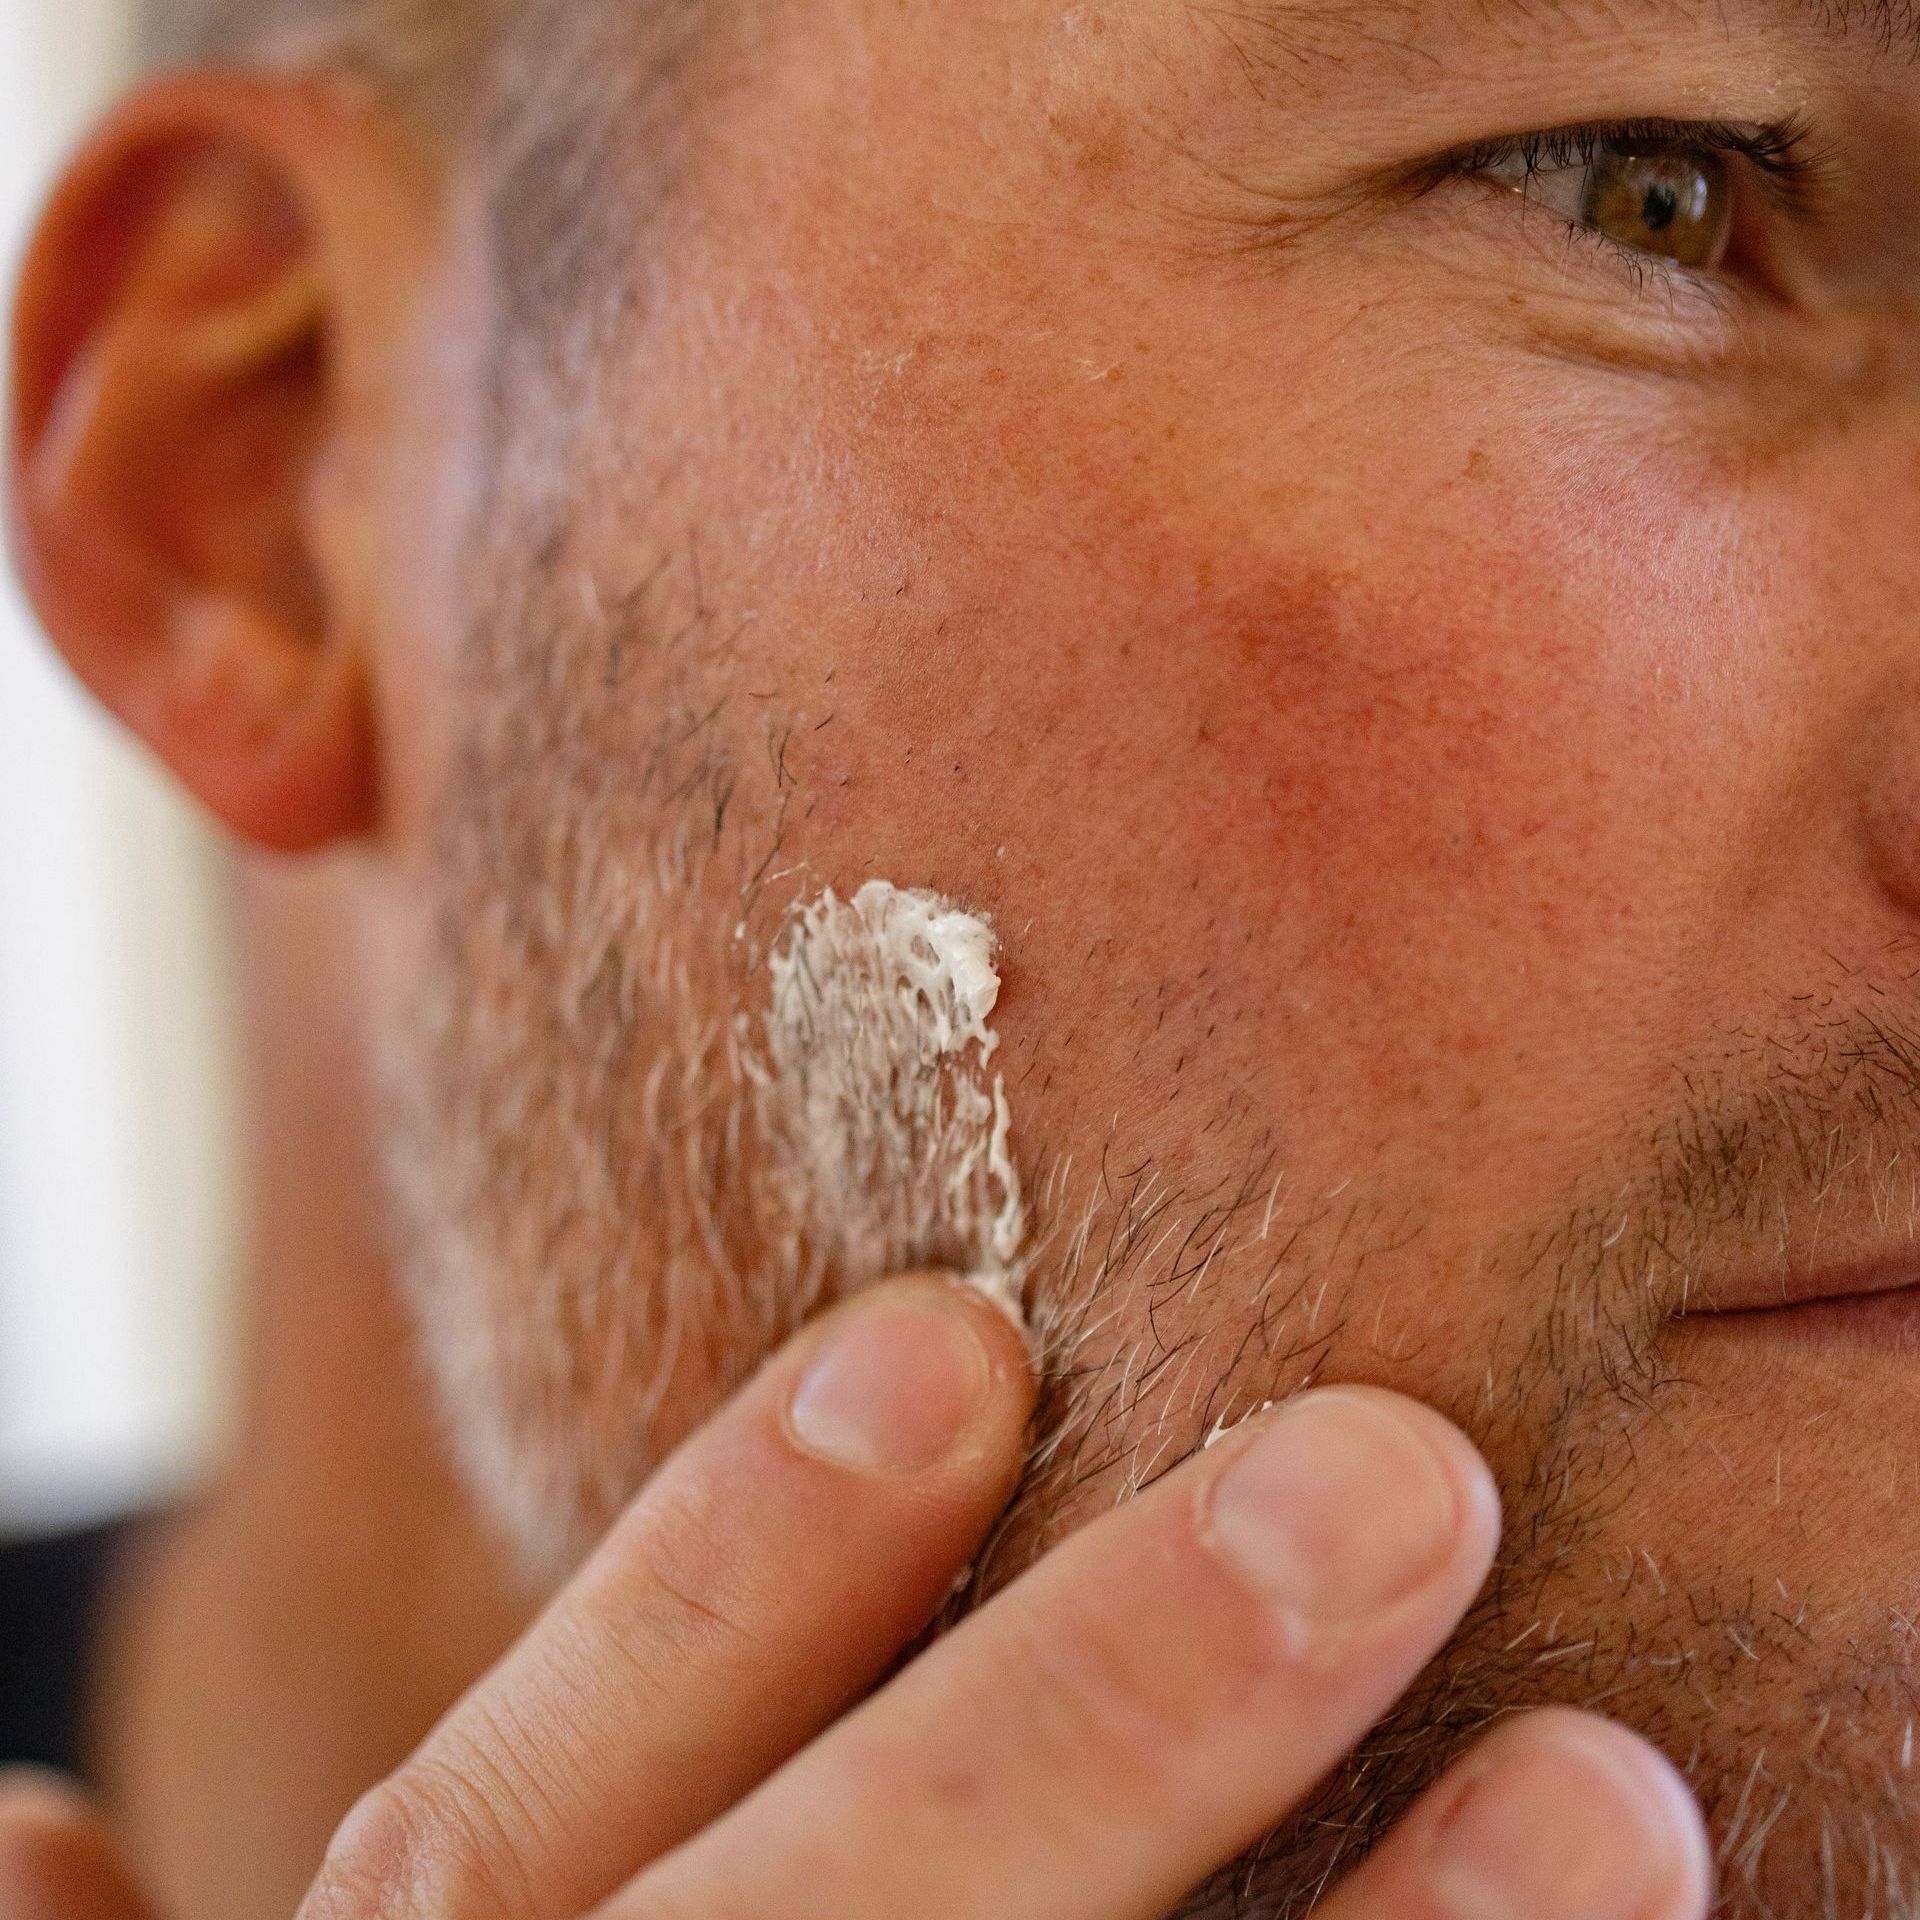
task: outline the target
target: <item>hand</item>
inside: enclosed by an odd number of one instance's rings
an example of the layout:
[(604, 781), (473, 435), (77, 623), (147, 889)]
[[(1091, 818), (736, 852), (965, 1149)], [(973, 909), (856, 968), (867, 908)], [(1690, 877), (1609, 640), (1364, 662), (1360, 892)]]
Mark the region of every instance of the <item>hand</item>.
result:
[[(1019, 1337), (991, 1306), (959, 1285), (920, 1278), (873, 1290), (810, 1326), (665, 1466), (535, 1627), (341, 1827), (300, 1920), (1160, 1920), (1186, 1891), (1283, 1817), (1392, 1704), (1446, 1639), (1486, 1577), (1499, 1529), (1492, 1479), (1466, 1441), (1433, 1411), (1373, 1389), (1321, 1389), (1261, 1415), (1075, 1535), (875, 1692), (873, 1686), (937, 1606), (1011, 1492), (1033, 1389)], [(1669, 1765), (1637, 1738), (1597, 1717), (1546, 1709), (1503, 1724), (1441, 1780), (1383, 1845), (1315, 1910), (1322, 1920), (1701, 1920), (1711, 1879), (1699, 1815)], [(0, 1920), (139, 1920), (96, 1829), (43, 1803), (38, 1815), (0, 1817)]]

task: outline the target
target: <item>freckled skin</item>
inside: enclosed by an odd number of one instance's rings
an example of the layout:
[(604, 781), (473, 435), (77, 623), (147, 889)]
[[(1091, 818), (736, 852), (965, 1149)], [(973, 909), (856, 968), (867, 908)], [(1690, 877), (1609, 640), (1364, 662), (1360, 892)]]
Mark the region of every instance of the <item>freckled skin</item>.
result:
[[(1075, 1442), (1083, 1484), (1031, 1486), (1009, 1555), (1053, 1537), (1231, 1412), (1320, 1375), (1377, 1380), (1430, 1398), (1487, 1444), (1514, 1522), (1503, 1576), (1377, 1780), (1410, 1787), (1490, 1705), (1596, 1697), (1664, 1742), (1729, 1829), (1755, 1755), (1790, 1810), (1732, 1887), (1739, 1914), (1805, 1890), (1824, 1818), (1861, 1904), (1892, 1883), (1861, 1835), (1907, 1845), (1908, 1799), (1878, 1786), (1909, 1711), (1898, 1628), (1920, 1554), (1912, 1369), (1877, 1353), (1815, 1360), (1669, 1317), (1684, 1290), (1811, 1248), (1858, 1251), (1910, 1231), (1910, 1019), (1920, 838), (1914, 711), (1914, 394), (1883, 355), (1875, 404), (1792, 367), (1683, 369), (1611, 281), (1569, 282), (1559, 255), (1426, 205), (1323, 221), (1250, 246), (1313, 147), (1292, 159), (1228, 48), (1176, 8), (902, 10), (841, 0), (753, 14), (697, 162), (698, 200), (646, 239), (674, 262), (580, 446), (554, 624), (586, 661), (607, 637), (580, 622), (579, 575), (612, 589), (668, 568), (647, 620), (671, 632), (696, 594), (683, 529), (698, 530), (698, 632), (742, 631), (728, 651), (644, 644), (590, 720), (589, 754), (637, 756), (671, 705), (746, 687), (710, 724), (739, 780), (717, 841), (748, 850), (702, 897), (716, 928), (739, 916), (741, 868), (930, 886), (991, 914), (1004, 939), (1001, 1060), (1033, 1192), (1063, 1168), (1049, 1226), (1122, 1218), (1142, 1168), (1201, 1241), (1124, 1260), (1079, 1366), (1141, 1375)], [(1311, 1835), (1276, 1850), (1274, 1912), (1325, 1863)], [(689, 1359), (667, 1427), (701, 1412), (714, 1381)], [(1037, 1299), (1065, 1313), (1071, 1280), (1041, 1259)], [(793, 878), (748, 890), (748, 916), (777, 916)], [(422, 839), (435, 781), (413, 791)]]

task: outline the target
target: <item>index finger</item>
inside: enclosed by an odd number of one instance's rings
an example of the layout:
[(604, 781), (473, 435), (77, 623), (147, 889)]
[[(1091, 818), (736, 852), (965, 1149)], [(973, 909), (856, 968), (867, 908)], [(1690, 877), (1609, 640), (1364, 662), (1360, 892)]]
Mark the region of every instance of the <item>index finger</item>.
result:
[(743, 1802), (600, 1908), (594, 1920), (713, 1916), (760, 1920), (1153, 1920), (1282, 1819), (1395, 1701), (1446, 1639), (1484, 1581), (1500, 1531), (1492, 1474), (1464, 1436), (1433, 1410), (1380, 1390), (1343, 1386), (1306, 1392), (1253, 1420), (1069, 1537)]
[(729, 1806), (865, 1692), (933, 1613), (1013, 1490), (1034, 1389), (1025, 1343), (1003, 1313), (973, 1287), (922, 1276), (865, 1292), (807, 1329), (662, 1468), (577, 1577), (498, 1666), (477, 1684), (398, 1773), (367, 1797), (344, 1824), (302, 1913), (310, 1920), (457, 1914), (464, 1920), (556, 1920), (579, 1912)]

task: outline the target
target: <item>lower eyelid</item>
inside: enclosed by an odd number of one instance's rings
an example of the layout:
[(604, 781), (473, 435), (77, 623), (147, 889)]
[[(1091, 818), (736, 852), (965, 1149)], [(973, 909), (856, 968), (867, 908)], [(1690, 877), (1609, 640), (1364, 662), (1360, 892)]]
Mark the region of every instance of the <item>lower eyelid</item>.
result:
[(1530, 239), (1536, 251), (1550, 241), (1564, 267), (1569, 252), (1575, 250), (1588, 264), (1631, 295), (1654, 303), (1663, 316), (1684, 318), (1690, 309), (1703, 318), (1725, 319), (1735, 290), (1715, 274), (1686, 267), (1664, 256), (1631, 247), (1485, 173), (1459, 175), (1455, 183), (1478, 199), (1482, 216), (1503, 217)]
[[(1555, 194), (1566, 196), (1583, 169), (1579, 167), (1550, 166), (1538, 168), (1531, 167), (1518, 181), (1487, 170), (1479, 176), (1489, 184), (1500, 187), (1524, 200), (1531, 206), (1539, 206), (1565, 219), (1577, 221), (1572, 207), (1556, 204)], [(1576, 202), (1579, 196), (1576, 188), (1571, 196)]]

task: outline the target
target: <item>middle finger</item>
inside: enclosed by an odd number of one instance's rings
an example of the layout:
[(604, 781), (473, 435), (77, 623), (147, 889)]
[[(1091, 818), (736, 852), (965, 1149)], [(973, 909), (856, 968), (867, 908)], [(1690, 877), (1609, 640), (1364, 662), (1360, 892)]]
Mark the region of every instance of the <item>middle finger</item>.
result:
[(1308, 1394), (1243, 1429), (1072, 1538), (722, 1819), (640, 1878), (601, 1919), (722, 1914), (760, 1920), (1151, 1920), (1278, 1820), (1390, 1705), (1445, 1639), (1486, 1576), (1499, 1530), (1492, 1477), (1465, 1439), (1435, 1412), (1388, 1393), (1342, 1388)]

